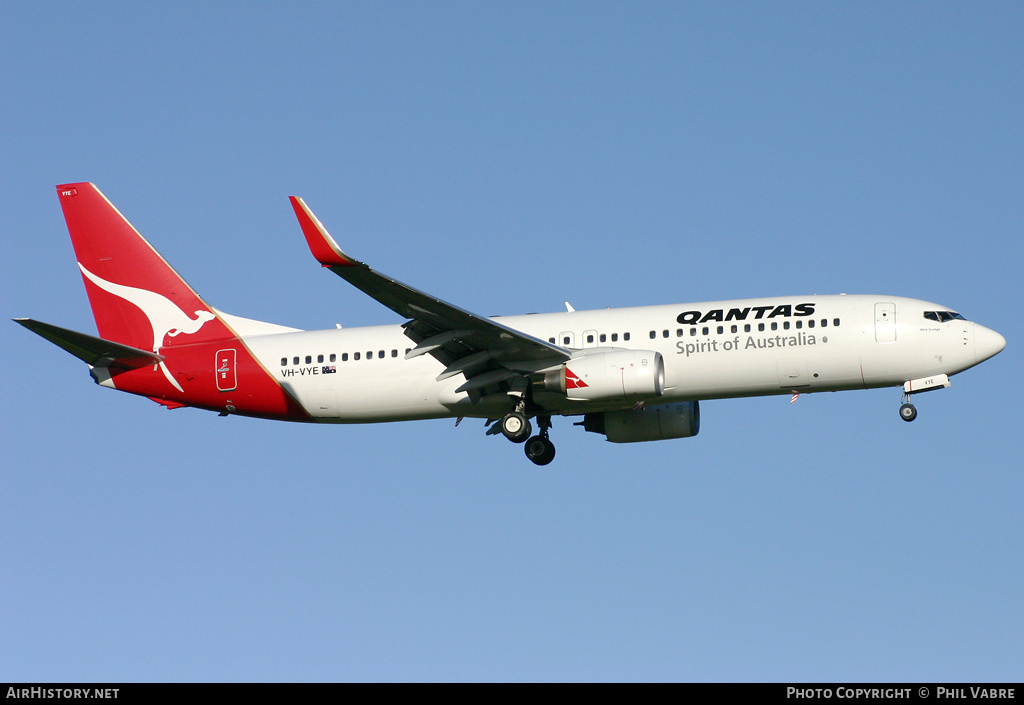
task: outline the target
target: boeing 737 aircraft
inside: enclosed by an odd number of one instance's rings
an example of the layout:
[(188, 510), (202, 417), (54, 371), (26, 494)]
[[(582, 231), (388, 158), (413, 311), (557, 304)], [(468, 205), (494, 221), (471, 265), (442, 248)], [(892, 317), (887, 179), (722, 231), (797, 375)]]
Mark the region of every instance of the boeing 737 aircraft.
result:
[(619, 444), (696, 436), (700, 427), (699, 400), (903, 386), (902, 419), (912, 422), (917, 414), (910, 395), (950, 386), (949, 378), (995, 355), (1005, 347), (1004, 337), (941, 305), (896, 296), (794, 296), (585, 311), (489, 318), (471, 313), (383, 275), (343, 252), (301, 198), (290, 199), (311, 253), (319, 263), (406, 319), (402, 324), (308, 332), (230, 315), (211, 307), (195, 293), (92, 183), (75, 183), (56, 187), (100, 336), (96, 337), (29, 319), (16, 321), (84, 361), (97, 384), (150, 398), (169, 408), (190, 406), (217, 412), (280, 420), (328, 423), (365, 423), (449, 417), (487, 419), (488, 432), (525, 445), (526, 456), (538, 466), (550, 463), (556, 451), (549, 437), (552, 416), (583, 417), (577, 425)]

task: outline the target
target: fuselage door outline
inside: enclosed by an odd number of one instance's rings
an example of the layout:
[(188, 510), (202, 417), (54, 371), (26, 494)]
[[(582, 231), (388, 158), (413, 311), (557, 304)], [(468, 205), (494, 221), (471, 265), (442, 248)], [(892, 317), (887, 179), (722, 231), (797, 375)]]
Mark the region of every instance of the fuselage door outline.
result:
[(896, 319), (895, 304), (887, 302), (880, 302), (875, 304), (875, 334), (876, 342), (881, 343), (896, 343)]
[(215, 362), (215, 372), (218, 390), (222, 392), (234, 391), (237, 386), (237, 378), (236, 369), (237, 353), (236, 349), (223, 349), (217, 351)]

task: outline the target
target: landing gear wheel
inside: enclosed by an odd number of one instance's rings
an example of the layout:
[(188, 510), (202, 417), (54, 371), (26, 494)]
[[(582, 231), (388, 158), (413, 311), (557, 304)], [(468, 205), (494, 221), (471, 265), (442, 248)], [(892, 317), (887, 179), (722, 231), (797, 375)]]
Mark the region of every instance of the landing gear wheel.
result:
[(904, 403), (899, 409), (900, 416), (904, 421), (911, 422), (915, 420), (917, 416), (917, 411), (915, 406), (910, 403)]
[(549, 464), (553, 459), (555, 455), (555, 448), (553, 443), (545, 437), (539, 436), (534, 436), (527, 441), (524, 448), (527, 457), (534, 463), (539, 466), (543, 466)]
[(501, 422), (501, 429), (506, 438), (515, 443), (522, 443), (527, 440), (532, 432), (531, 424), (524, 414), (517, 412), (513, 412), (506, 415)]

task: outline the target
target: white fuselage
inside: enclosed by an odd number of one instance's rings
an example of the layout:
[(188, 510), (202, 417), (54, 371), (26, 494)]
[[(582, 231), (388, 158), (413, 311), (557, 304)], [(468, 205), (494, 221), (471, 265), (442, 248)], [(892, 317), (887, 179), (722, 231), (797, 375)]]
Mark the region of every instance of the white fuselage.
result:
[[(931, 320), (924, 313), (950, 309), (920, 300), (885, 296), (834, 296), (784, 297), (500, 317), (494, 321), (573, 351), (574, 357), (615, 349), (651, 350), (661, 354), (665, 362), (665, 392), (651, 403), (885, 387), (936, 374), (954, 375), (996, 354), (1005, 342), (993, 331), (963, 319)], [(508, 396), (471, 400), (469, 393), (456, 391), (466, 380), (462, 374), (436, 382), (445, 366), (427, 354), (406, 360), (405, 353), (414, 346), (399, 325), (251, 335), (241, 329), (244, 342), (264, 366), (314, 418), (321, 422), (359, 423), (461, 416), (496, 418), (508, 410)], [(554, 391), (535, 391), (535, 401), (556, 414), (578, 414), (624, 407), (621, 403), (574, 401)]]

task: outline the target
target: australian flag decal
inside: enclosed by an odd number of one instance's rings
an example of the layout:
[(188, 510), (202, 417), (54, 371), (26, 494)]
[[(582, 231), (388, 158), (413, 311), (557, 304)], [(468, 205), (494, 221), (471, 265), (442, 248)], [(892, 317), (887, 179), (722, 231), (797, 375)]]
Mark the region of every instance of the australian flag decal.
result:
[(322, 366), (322, 374), (332, 374), (336, 373), (336, 366), (332, 365), (328, 366)]

